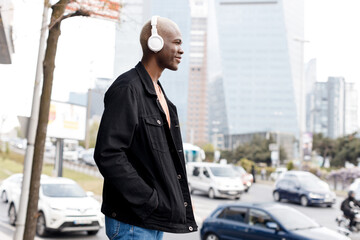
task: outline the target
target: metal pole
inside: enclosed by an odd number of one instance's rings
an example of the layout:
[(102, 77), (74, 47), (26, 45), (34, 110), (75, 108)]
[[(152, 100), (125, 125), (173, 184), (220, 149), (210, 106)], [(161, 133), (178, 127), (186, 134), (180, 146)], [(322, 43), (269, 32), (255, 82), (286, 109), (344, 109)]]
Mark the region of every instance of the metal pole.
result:
[(296, 41), (300, 43), (301, 59), (300, 68), (301, 66), (300, 73), (300, 87), (299, 106), (299, 159), (301, 163), (303, 160), (303, 128), (304, 130), (303, 125), (304, 121), (303, 120), (304, 113), (303, 108), (303, 99), (304, 101), (303, 94), (304, 90), (303, 89), (303, 84), (304, 60), (304, 44), (310, 42), (304, 39), (294, 38), (294, 41)]
[(55, 167), (56, 165), (55, 172), (57, 177), (62, 177), (63, 173), (63, 155), (64, 143), (64, 139), (57, 139), (56, 142), (56, 160)]
[(87, 103), (86, 124), (86, 128), (85, 141), (85, 149), (89, 149), (90, 141), (90, 122), (92, 102), (92, 89), (89, 88), (88, 90)]
[(18, 213), (15, 232), (13, 238), (15, 240), (22, 240), (24, 232), (26, 215), (28, 203), (32, 164), (32, 160), (34, 152), (34, 145), (36, 133), (38, 118), (40, 101), (41, 83), (42, 76), (43, 70), (42, 65), (44, 57), (45, 52), (45, 48), (46, 34), (48, 28), (47, 23), (48, 20), (49, 0), (44, 0), (44, 5), (42, 22), (38, 54), (36, 73), (35, 80), (33, 95), (32, 108), (27, 137), (27, 147), (25, 155), (24, 164), (22, 185), (21, 194)]

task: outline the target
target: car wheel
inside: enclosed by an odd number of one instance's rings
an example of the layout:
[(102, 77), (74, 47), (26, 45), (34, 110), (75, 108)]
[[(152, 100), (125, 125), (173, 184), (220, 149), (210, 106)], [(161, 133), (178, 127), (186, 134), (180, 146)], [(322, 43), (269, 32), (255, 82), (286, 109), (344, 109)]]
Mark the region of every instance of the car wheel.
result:
[(206, 235), (204, 239), (207, 240), (219, 240), (218, 236), (217, 235), (213, 233), (210, 233)]
[(213, 189), (211, 187), (208, 192), (208, 195), (210, 199), (214, 199), (215, 197), (215, 193)]
[(99, 230), (95, 230), (91, 231), (87, 231), (87, 234), (93, 236), (91, 235), (96, 235), (97, 234)]
[(1, 194), (1, 201), (5, 203), (9, 202), (8, 201), (8, 199), (7, 194), (5, 190), (3, 190)]
[(16, 211), (15, 207), (13, 203), (11, 203), (8, 211), (9, 221), (11, 225), (15, 226), (16, 221), (17, 217)]
[(275, 201), (279, 202), (281, 200), (279, 192), (275, 191), (273, 194), (273, 197)]
[(49, 234), (48, 233), (46, 226), (46, 222), (44, 214), (41, 212), (40, 212), (37, 219), (36, 228), (36, 232), (38, 236), (43, 237)]
[(302, 197), (301, 195), (300, 202), (302, 206), (308, 206), (308, 200), (306, 196), (304, 194)]

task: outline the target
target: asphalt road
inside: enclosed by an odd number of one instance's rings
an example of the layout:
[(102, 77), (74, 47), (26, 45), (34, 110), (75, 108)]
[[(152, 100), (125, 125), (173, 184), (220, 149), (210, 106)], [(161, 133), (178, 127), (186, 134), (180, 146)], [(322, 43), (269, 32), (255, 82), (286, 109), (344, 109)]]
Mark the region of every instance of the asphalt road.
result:
[[(309, 216), (322, 225), (331, 229), (336, 230), (337, 228), (335, 220), (336, 217), (341, 214), (339, 206), (343, 198), (337, 197), (337, 203), (332, 208), (320, 207), (303, 207), (299, 205), (291, 203), (283, 202), (280, 204), (285, 204), (298, 210)], [(215, 209), (220, 204), (222, 204), (235, 201), (236, 200), (218, 199), (212, 200), (203, 194), (195, 192), (192, 197), (196, 217), (199, 225), (201, 225), (201, 223), (211, 211)], [(242, 198), (238, 201), (245, 202), (273, 202), (272, 195), (272, 185), (264, 184), (256, 184), (250, 189), (249, 193), (243, 194)], [(11, 240), (14, 228), (8, 224), (7, 213), (7, 205), (3, 203), (0, 203), (0, 240)], [(107, 240), (104, 229), (103, 229), (95, 236), (88, 236), (83, 232), (68, 234), (57, 234), (45, 239), (48, 239), (62, 240), (60, 239), (75, 240), (81, 239), (88, 240)], [(199, 232), (195, 232), (190, 234), (173, 234), (165, 233), (164, 240), (200, 240)], [(354, 234), (349, 237), (354, 240), (360, 240), (360, 234)], [(35, 238), (38, 240), (43, 238)]]

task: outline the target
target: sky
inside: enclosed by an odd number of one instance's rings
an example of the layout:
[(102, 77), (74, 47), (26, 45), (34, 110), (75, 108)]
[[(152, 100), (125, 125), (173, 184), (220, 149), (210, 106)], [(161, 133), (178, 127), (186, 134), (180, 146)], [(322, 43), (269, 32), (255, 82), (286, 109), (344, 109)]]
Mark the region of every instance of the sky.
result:
[[(360, 17), (360, 0), (305, 0), (305, 34), (304, 39), (310, 41), (304, 45), (304, 61), (306, 62), (313, 58), (317, 58), (318, 81), (326, 81), (328, 76), (344, 76), (346, 81), (360, 84), (360, 33), (359, 29)], [(57, 54), (52, 97), (54, 100), (67, 101), (69, 92), (85, 92), (93, 86), (95, 77), (104, 77), (113, 78), (113, 68), (115, 41), (115, 23), (104, 20), (89, 18), (78, 17), (62, 21), (62, 31), (59, 41)], [(7, 132), (18, 124), (16, 115), (29, 116), (31, 112), (32, 97), (35, 79), (35, 73), (41, 22), (43, 0), (24, 0), (20, 1), (13, 1), (15, 10), (13, 19), (15, 52), (13, 56), (13, 65), (0, 65), (0, 132)], [(1, 119), (6, 119), (2, 123)]]

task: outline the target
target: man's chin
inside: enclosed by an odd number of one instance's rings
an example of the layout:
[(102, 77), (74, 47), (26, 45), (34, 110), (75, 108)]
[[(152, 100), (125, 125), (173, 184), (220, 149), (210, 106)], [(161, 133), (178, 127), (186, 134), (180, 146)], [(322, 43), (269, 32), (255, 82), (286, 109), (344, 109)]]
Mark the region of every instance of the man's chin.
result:
[(168, 69), (173, 71), (177, 71), (178, 70), (178, 66), (177, 65), (175, 66), (169, 66)]

